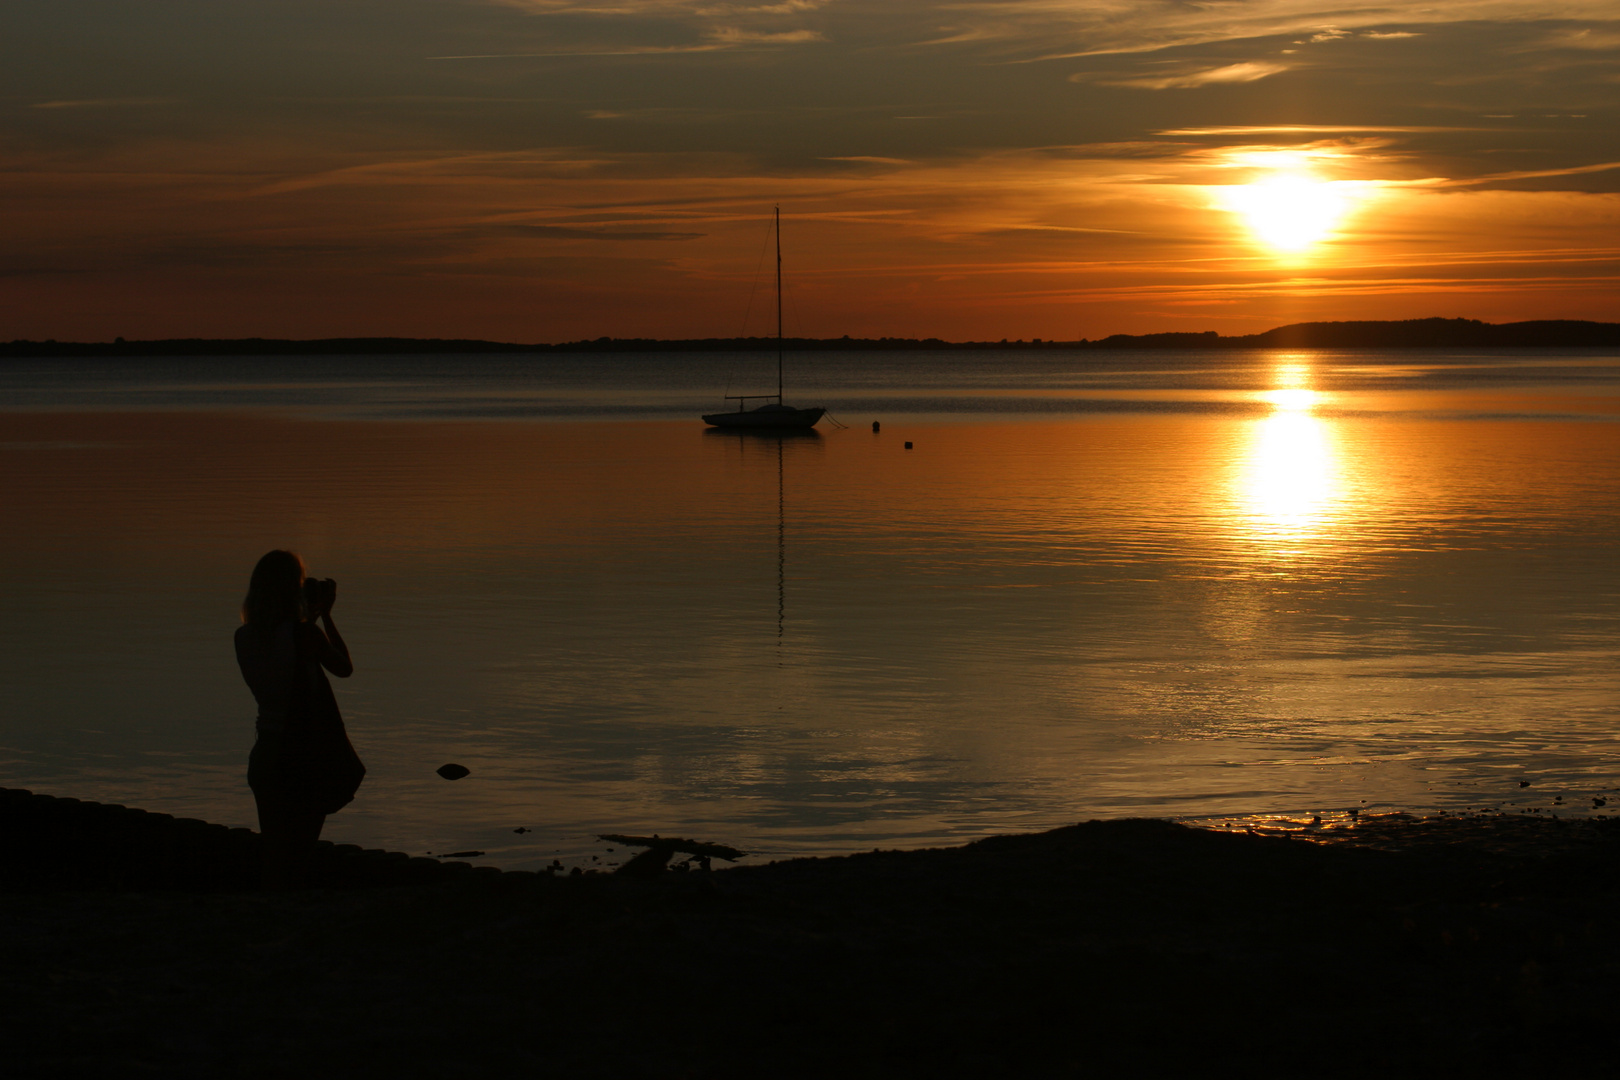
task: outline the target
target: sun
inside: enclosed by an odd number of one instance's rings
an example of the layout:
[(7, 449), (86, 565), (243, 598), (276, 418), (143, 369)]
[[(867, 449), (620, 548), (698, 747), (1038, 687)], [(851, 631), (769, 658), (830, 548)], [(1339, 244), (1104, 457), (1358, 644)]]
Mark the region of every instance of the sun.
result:
[(1224, 195), (1227, 208), (1241, 215), (1256, 238), (1274, 251), (1293, 254), (1305, 252), (1326, 238), (1333, 232), (1348, 208), (1349, 201), (1336, 184), (1296, 173), (1280, 173), (1249, 184), (1229, 187)]

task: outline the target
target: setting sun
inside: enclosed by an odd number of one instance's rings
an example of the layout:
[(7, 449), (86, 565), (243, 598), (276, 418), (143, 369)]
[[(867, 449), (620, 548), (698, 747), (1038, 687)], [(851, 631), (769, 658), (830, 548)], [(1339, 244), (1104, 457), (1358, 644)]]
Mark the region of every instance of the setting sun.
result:
[(1254, 236), (1265, 245), (1279, 252), (1296, 253), (1304, 251), (1327, 237), (1339, 222), (1349, 203), (1336, 184), (1294, 174), (1283, 174), (1245, 185), (1230, 187), (1225, 197), (1227, 208), (1242, 215)]

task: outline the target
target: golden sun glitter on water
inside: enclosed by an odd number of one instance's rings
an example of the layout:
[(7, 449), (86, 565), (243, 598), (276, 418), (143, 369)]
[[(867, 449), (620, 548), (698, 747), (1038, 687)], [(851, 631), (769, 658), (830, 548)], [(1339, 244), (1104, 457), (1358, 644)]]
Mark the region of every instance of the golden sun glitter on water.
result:
[(1300, 555), (1299, 545), (1315, 537), (1326, 527), (1340, 498), (1339, 466), (1328, 423), (1315, 414), (1320, 394), (1311, 386), (1312, 372), (1309, 364), (1285, 357), (1275, 368), (1272, 388), (1259, 396), (1272, 407), (1270, 413), (1251, 422), (1245, 434), (1248, 446), (1237, 456), (1236, 497), (1245, 540), (1262, 545), (1275, 555)]

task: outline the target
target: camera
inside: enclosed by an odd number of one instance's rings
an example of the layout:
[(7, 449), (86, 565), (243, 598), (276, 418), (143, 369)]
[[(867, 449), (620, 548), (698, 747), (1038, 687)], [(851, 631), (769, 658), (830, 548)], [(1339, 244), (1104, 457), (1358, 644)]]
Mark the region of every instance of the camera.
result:
[(326, 579), (306, 578), (303, 584), (303, 593), (306, 607), (312, 618), (329, 610), (335, 598), (336, 584), (335, 579)]

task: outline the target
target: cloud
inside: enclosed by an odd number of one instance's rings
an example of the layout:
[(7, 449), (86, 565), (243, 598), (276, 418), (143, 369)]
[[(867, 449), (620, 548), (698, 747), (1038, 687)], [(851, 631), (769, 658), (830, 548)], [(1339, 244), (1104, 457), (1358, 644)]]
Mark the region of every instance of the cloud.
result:
[(733, 4), (705, 5), (693, 9), (700, 14), (729, 16), (740, 15), (773, 15), (794, 14), (815, 10), (824, 6), (826, 0), (784, 0), (784, 2), (762, 5)]
[(830, 0), (779, 0), (773, 3), (726, 3), (709, 0), (581, 0), (484, 0), (492, 5), (513, 8), (539, 15), (638, 17), (649, 19), (668, 19), (683, 16), (733, 18), (741, 16), (774, 16), (802, 14), (827, 7)]
[(1285, 134), (1400, 133), (1425, 133), (1495, 131), (1502, 129), (1452, 126), (1380, 125), (1225, 125), (1161, 130), (1157, 134), (1172, 137)]
[(495, 53), (427, 56), (423, 59), (430, 61), (486, 60), (495, 59), (539, 59), (585, 57), (651, 56), (718, 51), (725, 47), (724, 43), (699, 43), (694, 44), (671, 46), (647, 46), (611, 49), (603, 48), (582, 48), (570, 50), (509, 53)]
[(1620, 30), (1585, 28), (1563, 30), (1548, 35), (1540, 40), (1540, 46), (1544, 48), (1569, 49), (1599, 51), (1610, 51), (1620, 49)]
[[(1250, 0), (1244, 3), (1188, 3), (1183, 0), (1101, 0), (1081, 5), (1069, 0), (980, 0), (951, 7), (954, 24), (950, 31), (927, 39), (932, 44), (999, 42), (1009, 49), (1034, 49), (1034, 60), (1155, 51), (1167, 48), (1287, 36), (1323, 42), (1352, 35), (1372, 37), (1417, 36), (1411, 27), (1490, 22), (1520, 24), (1538, 21), (1613, 23), (1614, 0), (1442, 0), (1408, 8), (1393, 9), (1387, 2), (1349, 2), (1331, 9), (1332, 27), (1323, 28), (1324, 12), (1319, 0)], [(914, 3), (905, 6), (939, 11), (937, 4)]]
[(799, 27), (782, 28), (782, 19), (812, 12), (824, 6), (825, 0), (786, 0), (764, 4), (696, 2), (689, 0), (623, 0), (595, 3), (566, 0), (490, 0), (501, 6), (514, 7), (537, 15), (595, 19), (613, 23), (635, 34), (637, 22), (649, 26), (659, 23), (696, 25), (704, 37), (727, 44), (796, 44), (826, 40), (820, 31)]
[[(565, 31), (546, 33), (545, 39), (560, 43), (556, 48), (434, 55), (427, 60), (475, 60), (637, 56), (653, 57), (757, 47), (785, 46), (823, 42), (828, 38), (821, 30), (782, 24), (821, 5), (819, 0), (794, 0), (768, 5), (684, 3), (677, 0), (646, 0), (606, 5), (555, 3), (545, 0), (494, 0), (502, 6), (518, 8), (539, 16), (569, 17), (572, 24)], [(670, 42), (670, 36), (699, 39)], [(573, 36), (575, 44), (562, 44)]]
[(514, 235), (553, 239), (613, 241), (681, 241), (702, 238), (706, 233), (690, 232), (635, 232), (548, 225), (515, 225), (503, 227), (499, 230)]
[(1441, 186), (1468, 186), (1529, 179), (1536, 179), (1607, 172), (1620, 169), (1620, 161), (1538, 170), (1525, 170), (1497, 173), (1471, 178), (1443, 181)]
[[(1395, 6), (1384, 0), (1342, 0), (1326, 10), (1319, 0), (1249, 0), (1218, 2), (1179, 0), (897, 0), (777, 0), (770, 2), (707, 0), (481, 0), (485, 4), (563, 21), (589, 20), (631, 35), (637, 27), (683, 25), (705, 34), (710, 28), (739, 26), (756, 33), (837, 32), (837, 36), (885, 39), (893, 44), (948, 46), (978, 44), (1032, 59), (1145, 52), (1174, 47), (1285, 36), (1321, 43), (1348, 38), (1390, 39), (1420, 36), (1417, 27), (1490, 22), (1521, 24), (1537, 21), (1614, 23), (1614, 0), (1431, 0), (1420, 6)], [(799, 22), (808, 16), (819, 20), (814, 31)]]
[[(666, 18), (683, 14), (694, 14), (716, 10), (718, 5), (698, 3), (689, 0), (599, 0), (595, 2), (576, 0), (486, 0), (494, 6), (514, 8), (536, 15), (547, 15)], [(722, 5), (720, 9), (733, 13), (735, 8), (726, 8)]]
[[(1195, 88), (1209, 85), (1253, 82), (1289, 70), (1289, 66), (1282, 63), (1249, 61), (1170, 76), (1123, 79), (1106, 79), (1094, 80), (1105, 85), (1150, 89)], [(1083, 75), (1071, 76), (1071, 81), (1092, 81)]]
[(1142, 235), (1141, 230), (1129, 230), (1094, 227), (1055, 225), (1022, 225), (986, 230), (979, 235), (987, 237), (1005, 236), (1010, 237), (1025, 234), (1050, 234), (1060, 238), (1080, 234), (1097, 234), (1122, 236), (1135, 235)]
[(905, 166), (913, 164), (910, 160), (900, 158), (864, 155), (852, 155), (848, 156), (831, 156), (822, 158), (822, 160), (898, 166)]
[(729, 45), (746, 44), (798, 44), (825, 41), (825, 37), (819, 31), (807, 30), (800, 30), (777, 32), (754, 31), (732, 26), (714, 28), (708, 32), (708, 36), (713, 40)]
[(34, 103), (28, 107), (36, 109), (87, 109), (141, 107), (174, 104), (180, 99), (153, 97), (141, 98), (120, 98), (69, 100), (57, 100)]

